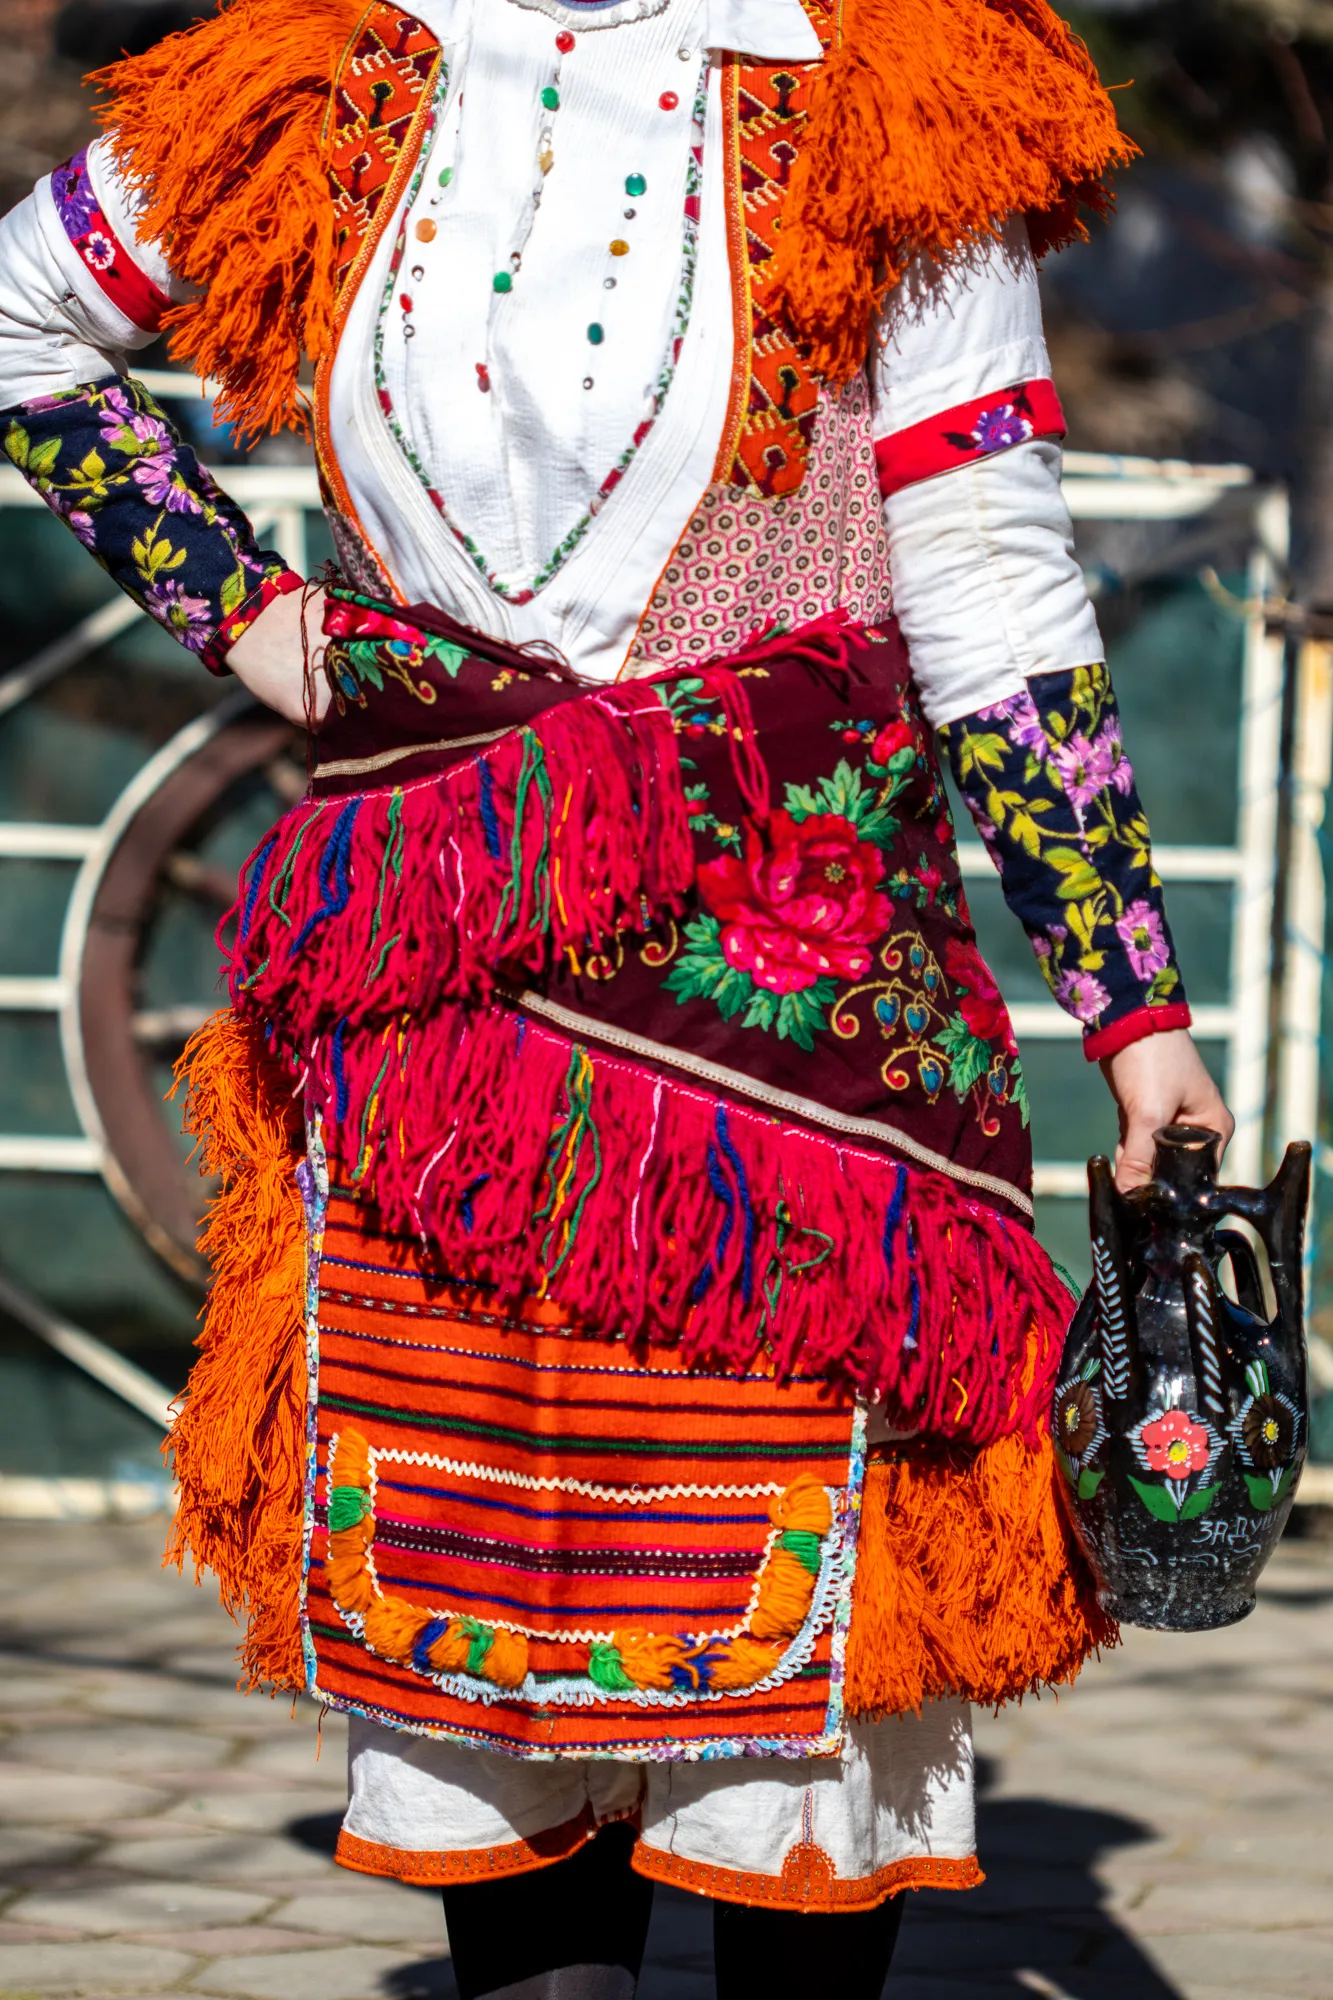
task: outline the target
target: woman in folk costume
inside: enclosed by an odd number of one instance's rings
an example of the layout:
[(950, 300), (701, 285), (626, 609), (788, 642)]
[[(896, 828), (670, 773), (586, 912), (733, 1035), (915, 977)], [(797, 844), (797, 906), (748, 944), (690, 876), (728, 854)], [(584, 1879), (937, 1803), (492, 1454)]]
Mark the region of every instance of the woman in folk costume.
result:
[[(240, 0), (105, 76), (105, 137), (50, 176), (2, 227), (0, 393), (7, 453), (125, 589), (208, 665), (315, 730), (310, 788), (247, 864), (230, 933), (231, 1005), (186, 1052), (192, 1118), (220, 1187), (205, 1235), (216, 1276), (200, 1358), (173, 1440), (182, 1498), (175, 1538), (248, 1614), (248, 1680), (304, 1690), (350, 1715), (351, 1797), (338, 1855), (350, 1868), (441, 1886), (463, 1994), (630, 1995), (655, 1879), (715, 1899), (719, 1993), (878, 1994), (907, 1888), (975, 1884), (969, 1708), (1070, 1679), (1110, 1630), (1064, 1528), (1047, 1424), (1069, 1298), (1033, 1237), (1026, 1094), (1006, 1010), (974, 943), (936, 752), (941, 744), (1058, 1000), (1077, 1017), (1121, 1107), (1121, 1186), (1146, 1177), (1153, 1125), (1175, 1117), (1231, 1129), (1197, 1053), (1098, 633), (1072, 553), (1033, 256), (1074, 236), (1127, 145), (1084, 51), (1042, 0), (419, 0)], [(339, 562), (316, 593), (265, 550), (119, 359), (166, 327), (242, 433), (310, 420)]]

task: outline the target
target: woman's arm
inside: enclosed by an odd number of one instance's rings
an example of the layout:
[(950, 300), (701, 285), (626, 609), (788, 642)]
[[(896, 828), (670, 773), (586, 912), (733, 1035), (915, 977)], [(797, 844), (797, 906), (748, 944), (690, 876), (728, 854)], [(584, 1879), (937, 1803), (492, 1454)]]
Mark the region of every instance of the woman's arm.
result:
[[(0, 223), (0, 435), (7, 456), (117, 582), (158, 622), (216, 673), (236, 665), (234, 649), (264, 613), (303, 584), (276, 552), (261, 548), (245, 516), (221, 490), (145, 389), (122, 372), (127, 353), (150, 343), (180, 291), (157, 247), (138, 240), (134, 203), (100, 142), (58, 169)], [(302, 663), (298, 648), (294, 664), (298, 688)]]
[(1022, 222), (1013, 222), (1000, 242), (978, 248), (946, 272), (918, 268), (891, 301), (875, 371), (877, 455), (892, 555), (895, 602), (927, 716), (937, 726), (954, 775), (1057, 1000), (1083, 1024), (1086, 1055), (1101, 1062), (1122, 1114), (1117, 1174), (1124, 1189), (1148, 1177), (1154, 1127), (1177, 1118), (1214, 1125), (1229, 1140), (1232, 1122), (1187, 1033), (1190, 1017), (1097, 626), (1073, 552), (1073, 528), (1060, 488), (1061, 412), (1049, 374), (1034, 270)]

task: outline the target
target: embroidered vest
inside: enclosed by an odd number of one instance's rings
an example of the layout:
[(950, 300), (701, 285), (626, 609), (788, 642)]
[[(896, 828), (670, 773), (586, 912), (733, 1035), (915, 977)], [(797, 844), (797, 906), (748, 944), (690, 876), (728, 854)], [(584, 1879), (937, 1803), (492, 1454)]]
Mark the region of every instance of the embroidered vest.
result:
[[(756, 497), (775, 498), (797, 491), (805, 477), (820, 391), (814, 370), (769, 304), (766, 275), (781, 224), (783, 202), (806, 122), (810, 90), (820, 64), (758, 65), (729, 58), (723, 78), (726, 192), (736, 346), (730, 401), (717, 478)], [(338, 335), (386, 225), (407, 186), (428, 133), (442, 58), (441, 46), (423, 23), (384, 0), (374, 0), (347, 45), (335, 76), (324, 140), (336, 231), (335, 338), (322, 364), (317, 441), (322, 469), (335, 506), (345, 500), (328, 445), (324, 403)], [(802, 0), (825, 51), (834, 46), (837, 0)]]

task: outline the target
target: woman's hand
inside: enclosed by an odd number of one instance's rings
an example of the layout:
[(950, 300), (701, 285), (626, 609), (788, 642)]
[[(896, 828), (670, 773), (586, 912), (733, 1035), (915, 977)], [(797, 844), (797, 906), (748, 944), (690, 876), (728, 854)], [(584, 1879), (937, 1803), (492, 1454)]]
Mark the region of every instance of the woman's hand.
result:
[(1119, 1110), (1121, 1137), (1115, 1156), (1115, 1185), (1123, 1194), (1151, 1178), (1155, 1148), (1152, 1134), (1159, 1128), (1172, 1123), (1205, 1126), (1221, 1133), (1223, 1152), (1234, 1131), (1235, 1122), (1201, 1058), (1188, 1031), (1181, 1029), (1145, 1036), (1100, 1063)]
[(302, 618), (312, 662), (322, 645), (322, 616), (324, 593), (322, 589), (307, 594), (295, 590), (273, 599), (228, 651), (227, 663), (236, 676), (260, 701), (299, 727), (322, 719), (330, 699), (330, 690), (323, 672), (311, 673), (311, 712), (308, 717)]

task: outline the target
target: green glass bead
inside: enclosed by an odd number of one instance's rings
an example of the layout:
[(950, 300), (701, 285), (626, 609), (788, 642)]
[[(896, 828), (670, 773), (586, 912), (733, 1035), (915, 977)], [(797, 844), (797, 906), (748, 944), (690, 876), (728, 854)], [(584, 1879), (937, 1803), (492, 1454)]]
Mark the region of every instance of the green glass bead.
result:
[(559, 108), (560, 98), (558, 90), (553, 86), (546, 86), (541, 93), (541, 103), (547, 110), (554, 111)]
[(626, 194), (632, 197), (642, 196), (646, 191), (647, 183), (643, 174), (635, 173), (628, 176), (624, 182)]
[(589, 342), (594, 345), (600, 345), (604, 339), (604, 329), (600, 323), (593, 322), (588, 326), (587, 335)]
[(446, 187), (450, 184), (452, 177), (452, 167), (445, 167), (440, 173), (438, 177), (439, 184), (442, 188)]
[(493, 281), (493, 290), (499, 294), (507, 294), (512, 291), (513, 283), (512, 275), (506, 271), (502, 271), (495, 274)]

